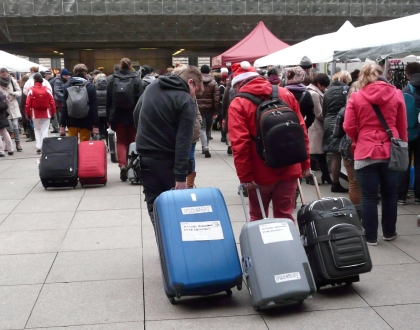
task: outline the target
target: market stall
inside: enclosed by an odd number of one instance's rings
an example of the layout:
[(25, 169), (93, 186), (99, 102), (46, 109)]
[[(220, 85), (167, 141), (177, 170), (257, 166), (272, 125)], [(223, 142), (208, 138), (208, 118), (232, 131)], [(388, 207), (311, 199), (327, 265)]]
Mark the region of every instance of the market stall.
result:
[(45, 67), (33, 62), (24, 59), (6, 52), (2, 51), (0, 51), (0, 66), (1, 68), (6, 67), (9, 71), (14, 72), (20, 72), (25, 73), (29, 72), (31, 67), (35, 66), (39, 67), (39, 71), (46, 71), (49, 69)]

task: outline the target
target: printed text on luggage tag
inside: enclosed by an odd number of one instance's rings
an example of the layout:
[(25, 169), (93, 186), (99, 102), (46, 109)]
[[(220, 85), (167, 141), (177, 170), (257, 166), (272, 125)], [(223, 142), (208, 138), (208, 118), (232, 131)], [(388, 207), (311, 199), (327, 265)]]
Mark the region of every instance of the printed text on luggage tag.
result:
[(212, 210), (212, 206), (210, 205), (205, 205), (203, 206), (189, 207), (181, 208), (182, 214), (185, 215), (191, 214), (206, 213), (213, 212)]
[(282, 282), (294, 280), (298, 280), (301, 279), (300, 273), (298, 272), (292, 272), (294, 273), (289, 273), (277, 275), (274, 276), (275, 280), (276, 283), (280, 283)]
[(271, 223), (260, 225), (259, 226), (261, 234), (264, 244), (267, 244), (277, 242), (293, 240), (293, 238), (288, 225), (287, 222), (278, 222), (274, 223)]
[(182, 241), (194, 241), (215, 240), (220, 240), (224, 239), (223, 231), (221, 225), (220, 221), (216, 221), (194, 222), (180, 222), (182, 237)]

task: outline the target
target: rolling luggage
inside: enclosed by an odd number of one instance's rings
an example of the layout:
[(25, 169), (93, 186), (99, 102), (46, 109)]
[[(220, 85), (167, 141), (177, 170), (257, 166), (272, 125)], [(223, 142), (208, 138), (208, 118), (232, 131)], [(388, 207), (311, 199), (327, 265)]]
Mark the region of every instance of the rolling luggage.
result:
[(110, 154), (111, 162), (116, 163), (118, 162), (118, 156), (116, 144), (117, 142), (117, 137), (115, 132), (110, 128), (108, 128), (108, 146)]
[(131, 183), (132, 184), (141, 184), (140, 175), (139, 171), (138, 154), (136, 150), (136, 142), (134, 142), (130, 144), (129, 148), (127, 164), (128, 164), (128, 171), (127, 173), (128, 179)]
[(232, 293), (231, 288), (235, 286), (240, 290), (242, 286), (242, 273), (235, 241), (229, 217), (224, 199), (220, 191), (216, 188), (201, 188), (195, 189), (172, 190), (162, 193), (155, 201), (154, 206), (155, 228), (161, 263), (164, 288), (166, 294), (171, 303), (175, 304), (175, 297), (180, 298), (184, 296), (207, 295), (225, 291), (230, 297)]
[(44, 138), (42, 148), (42, 154), (40, 159), (39, 172), (42, 185), (46, 189), (50, 187), (76, 187), (78, 183), (77, 179), (78, 177), (78, 141), (76, 137), (50, 137), (48, 138)]
[(311, 298), (316, 289), (314, 281), (306, 254), (293, 220), (283, 218), (275, 219), (266, 218), (259, 190), (257, 186), (257, 194), (264, 219), (251, 222), (245, 206), (242, 190), (242, 186), (238, 186), (247, 222), (241, 230), (240, 239), (240, 244), (242, 256), (242, 266), (253, 306), (255, 310), (295, 303), (302, 303), (306, 298)]
[(106, 147), (105, 143), (101, 140), (94, 140), (92, 141), (88, 141), (80, 142), (78, 151), (79, 153), (78, 172), (79, 180), (82, 186), (85, 185), (93, 185), (102, 184), (105, 186), (107, 182), (107, 156)]
[(321, 198), (319, 189), (315, 175), (313, 176), (315, 185), (319, 200), (313, 201), (305, 204), (301, 188), (299, 181), (298, 183), (303, 207), (298, 212), (297, 218), (302, 240), (304, 244), (315, 280), (318, 289), (324, 285), (349, 284), (359, 281), (359, 274), (369, 272), (372, 268), (372, 264), (364, 235), (364, 231), (355, 207), (347, 198), (342, 197), (332, 198), (333, 197)]

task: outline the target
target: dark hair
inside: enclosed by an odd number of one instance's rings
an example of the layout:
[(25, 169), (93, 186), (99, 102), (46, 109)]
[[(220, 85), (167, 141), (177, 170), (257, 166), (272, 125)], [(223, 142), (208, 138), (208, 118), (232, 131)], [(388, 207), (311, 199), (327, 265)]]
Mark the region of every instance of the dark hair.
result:
[(313, 83), (314, 85), (319, 84), (322, 86), (327, 87), (330, 85), (330, 80), (327, 74), (323, 73), (320, 73), (316, 75), (313, 81)]
[(359, 76), (360, 71), (359, 69), (355, 69), (350, 75), (351, 75), (352, 81), (353, 82), (357, 80)]
[(307, 77), (306, 75), (303, 81), (303, 85), (307, 86), (313, 82), (313, 78), (311, 76), (307, 75)]
[(154, 71), (153, 70), (149, 65), (143, 65), (141, 68), (141, 77), (142, 79), (145, 75), (150, 74)]
[(286, 77), (288, 80), (293, 79), (293, 78), (295, 75), (295, 74), (294, 70), (288, 70), (287, 73)]
[(39, 82), (41, 83), (43, 82), (43, 78), (41, 74), (40, 73), (36, 73), (33, 77), (33, 78), (35, 82)]
[(116, 71), (120, 70), (120, 65), (118, 64), (114, 64), (113, 70)]
[(120, 69), (123, 70), (129, 70), (131, 66), (132, 63), (130, 59), (126, 58), (122, 58), (120, 61)]
[(411, 62), (407, 64), (405, 68), (405, 72), (407, 75), (411, 75), (416, 73), (420, 73), (420, 63), (416, 62)]
[(87, 73), (88, 69), (85, 64), (81, 63), (77, 64), (76, 64), (73, 69), (73, 73), (76, 75), (81, 75), (85, 76)]
[(274, 68), (272, 68), (268, 70), (267, 75), (268, 76), (272, 75), (273, 74), (278, 76), (278, 70)]

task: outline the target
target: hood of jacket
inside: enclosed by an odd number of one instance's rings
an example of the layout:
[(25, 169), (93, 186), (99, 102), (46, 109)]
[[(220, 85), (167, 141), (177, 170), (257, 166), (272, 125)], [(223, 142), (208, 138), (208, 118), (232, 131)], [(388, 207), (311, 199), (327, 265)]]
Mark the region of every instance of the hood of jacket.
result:
[(162, 89), (171, 89), (183, 91), (190, 93), (190, 90), (188, 85), (181, 77), (177, 75), (172, 75), (174, 76), (165, 76), (159, 77), (158, 82), (160, 85)]
[(272, 91), (272, 87), (270, 83), (265, 78), (256, 76), (257, 77), (251, 80), (241, 87), (240, 86), (239, 92), (244, 92), (252, 94), (257, 96), (261, 96), (266, 97), (270, 96)]
[(210, 74), (202, 74), (203, 84), (207, 84), (214, 80), (214, 77)]
[(76, 76), (69, 79), (71, 80), (69, 81), (71, 85), (81, 85), (89, 81), (85, 80), (87, 79), (80, 77)]
[(416, 88), (416, 89), (420, 89), (420, 73), (416, 73), (411, 75), (410, 84)]
[(364, 97), (371, 103), (379, 105), (382, 105), (390, 101), (394, 96), (395, 98), (395, 93), (396, 87), (382, 81), (377, 81), (367, 85), (358, 92)]
[(108, 81), (107, 78), (99, 78), (95, 84), (97, 89), (100, 90), (106, 90), (108, 85)]
[(308, 90), (313, 91), (317, 93), (322, 96), (325, 94), (316, 86), (311, 83), (312, 84), (310, 84), (305, 88)]
[(153, 75), (149, 74), (145, 75), (142, 79), (143, 80), (150, 84), (152, 82), (156, 80), (156, 79)]

